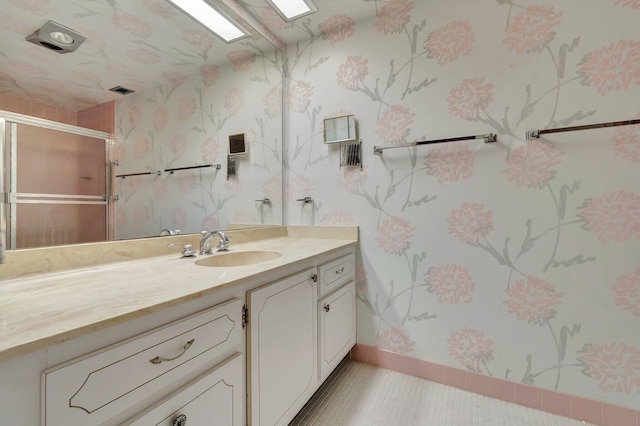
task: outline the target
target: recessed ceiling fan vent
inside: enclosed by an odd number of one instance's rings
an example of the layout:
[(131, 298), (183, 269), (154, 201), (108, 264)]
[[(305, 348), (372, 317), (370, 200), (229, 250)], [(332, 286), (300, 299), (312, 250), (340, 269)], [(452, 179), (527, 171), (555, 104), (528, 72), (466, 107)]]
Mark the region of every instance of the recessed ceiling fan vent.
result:
[(135, 92), (134, 91), (134, 90), (129, 89), (122, 86), (116, 86), (114, 87), (109, 89), (110, 91), (118, 93), (122, 95), (127, 95)]

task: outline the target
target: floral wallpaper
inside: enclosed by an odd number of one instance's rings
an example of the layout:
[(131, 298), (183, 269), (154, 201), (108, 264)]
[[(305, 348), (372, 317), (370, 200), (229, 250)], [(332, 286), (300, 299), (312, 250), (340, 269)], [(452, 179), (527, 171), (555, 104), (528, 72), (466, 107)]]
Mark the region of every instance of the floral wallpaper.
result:
[[(305, 40), (288, 44), (285, 68), (288, 76), (286, 145), (287, 189), (286, 215), (289, 224), (359, 224), (361, 231), (360, 259), (357, 274), (358, 304), (358, 342), (421, 359), (639, 409), (640, 373), (640, 125), (546, 135), (537, 140), (525, 141), (525, 131), (640, 118), (640, 37), (640, 4), (637, 0), (569, 1), (564, 2), (495, 0), (447, 2), (353, 0), (369, 4), (374, 18), (360, 21), (337, 8), (319, 25), (306, 18), (287, 24), (298, 31), (311, 30)], [(355, 113), (364, 145), (364, 168), (339, 167), (339, 148), (323, 144), (323, 118)], [(496, 132), (498, 143), (472, 141), (389, 150), (374, 156), (373, 146)], [(306, 195), (314, 197), (313, 207), (294, 201)]]
[[(80, 110), (113, 100), (120, 100), (122, 95), (107, 90), (119, 85), (139, 92), (150, 89), (157, 83), (172, 84), (171, 72), (189, 75), (197, 74), (201, 66), (220, 66), (231, 61), (239, 61), (256, 47), (262, 51), (272, 50), (273, 46), (247, 24), (246, 29), (249, 36), (234, 43), (227, 43), (213, 35), (166, 0), (95, 0), (78, 2), (74, 0), (7, 0), (2, 2), (0, 13), (0, 37), (3, 41), (0, 47), (0, 92), (7, 92), (23, 99), (34, 100), (46, 105), (63, 106), (74, 111)], [(75, 52), (62, 55), (28, 42), (24, 39), (49, 21), (50, 19), (85, 36), (86, 40)]]
[[(163, 228), (193, 233), (203, 230), (225, 229), (231, 224), (282, 224), (282, 54), (275, 50), (265, 53), (256, 48), (234, 56), (230, 64), (225, 66), (203, 65), (199, 74), (188, 77), (177, 72), (165, 73), (170, 84), (157, 86), (152, 90), (127, 96), (116, 104), (116, 137), (115, 156), (117, 160), (116, 175), (147, 173), (151, 174), (116, 178), (116, 192), (119, 198), (116, 204), (116, 238), (123, 239), (158, 235)], [(244, 132), (248, 153), (236, 158), (237, 175), (227, 177), (228, 136)], [(221, 164), (220, 171), (212, 167), (165, 172), (165, 169), (213, 164)], [(256, 202), (265, 197), (270, 198), (271, 204)], [(200, 44), (201, 38), (194, 38), (194, 44)], [(202, 46), (204, 58), (209, 49)]]

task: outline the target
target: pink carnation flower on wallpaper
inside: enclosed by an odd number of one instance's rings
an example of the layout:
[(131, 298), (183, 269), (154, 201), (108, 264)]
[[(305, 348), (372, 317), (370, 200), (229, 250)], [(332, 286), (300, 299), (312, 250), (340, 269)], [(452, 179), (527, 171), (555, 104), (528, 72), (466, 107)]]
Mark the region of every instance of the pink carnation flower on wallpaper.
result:
[(211, 163), (216, 161), (219, 157), (220, 146), (218, 140), (213, 138), (214, 137), (209, 137), (204, 140), (201, 145), (200, 149), (202, 156), (203, 161), (207, 163)]
[(194, 98), (190, 97), (185, 97), (180, 100), (178, 105), (177, 118), (180, 120), (184, 121), (188, 120), (192, 117), (196, 110), (196, 102)]
[(640, 392), (640, 350), (632, 346), (622, 342), (609, 342), (611, 343), (589, 344), (585, 345), (578, 353), (578, 358), (586, 367), (581, 371), (586, 375), (598, 380), (600, 389), (604, 392), (614, 391), (619, 392), (630, 393), (635, 389)]
[(320, 222), (321, 225), (331, 225), (335, 226), (354, 225), (356, 224), (354, 219), (351, 213), (343, 210), (340, 210), (324, 215)]
[(578, 215), (585, 220), (585, 224), (582, 229), (590, 230), (595, 233), (599, 241), (604, 244), (616, 242), (626, 241), (633, 238), (640, 239), (640, 196), (626, 191), (622, 191), (606, 194), (588, 199), (582, 207), (578, 210)]
[(459, 209), (453, 209), (448, 217), (449, 231), (450, 234), (469, 244), (475, 244), (479, 243), (481, 239), (487, 236), (494, 229), (492, 220), (493, 214), (490, 210), (485, 210), (485, 206), (481, 204), (464, 202)]
[(169, 116), (167, 109), (162, 106), (155, 109), (153, 115), (154, 130), (158, 131), (164, 129), (167, 123)]
[(474, 285), (468, 269), (455, 264), (448, 264), (439, 266), (431, 267), (425, 275), (425, 280), (428, 291), (436, 295), (440, 303), (445, 304), (449, 303), (454, 304), (462, 302), (467, 303), (471, 302), (473, 298)]
[(169, 18), (175, 15), (176, 11), (175, 7), (163, 0), (144, 0), (145, 6), (151, 11), (155, 13), (164, 18)]
[(628, 40), (622, 40), (612, 43), (600, 49), (587, 54), (578, 67), (578, 72), (583, 78), (582, 83), (588, 85), (596, 87), (597, 91), (600, 95), (605, 95), (610, 92), (628, 89), (632, 83), (640, 84), (640, 41)]
[(127, 51), (127, 56), (132, 60), (139, 63), (146, 65), (151, 65), (160, 62), (159, 56), (154, 52), (148, 49), (144, 48), (138, 48), (136, 49), (132, 49)]
[(33, 0), (29, 1), (19, 0), (9, 0), (15, 7), (20, 8), (26, 11), (31, 15), (42, 16), (51, 14), (54, 10), (50, 5), (48, 1), (43, 1)]
[(118, 29), (129, 33), (136, 36), (144, 38), (148, 37), (153, 34), (153, 31), (151, 25), (143, 21), (139, 18), (135, 16), (119, 13), (112, 16), (112, 23), (114, 27)]
[(429, 57), (435, 58), (440, 65), (455, 61), (461, 56), (470, 54), (472, 50), (472, 44), (474, 40), (474, 33), (468, 21), (453, 21), (431, 32), (425, 44), (425, 48), (429, 53)]
[(555, 34), (552, 29), (558, 25), (563, 14), (562, 12), (555, 12), (554, 6), (545, 6), (535, 5), (529, 7), (523, 12), (516, 15), (506, 29), (507, 37), (503, 40), (509, 50), (514, 50), (519, 54), (526, 53), (539, 52), (553, 39)]
[(118, 161), (121, 166), (125, 164), (126, 164), (127, 158), (127, 150), (125, 146), (121, 144), (116, 144), (114, 152), (114, 156)]
[[(615, 155), (629, 160), (635, 163), (640, 163), (640, 125), (632, 125), (630, 126), (626, 126), (618, 127), (612, 139), (614, 143), (614, 153)], [(640, 119), (640, 113), (635, 117)]]
[(273, 31), (280, 31), (291, 28), (293, 27), (293, 23), (288, 23), (281, 18), (275, 11), (272, 7), (266, 6), (261, 9), (260, 14), (260, 19), (265, 26)]
[(557, 292), (553, 285), (537, 277), (528, 277), (527, 279), (519, 280), (505, 291), (508, 297), (504, 302), (508, 309), (509, 313), (514, 313), (518, 319), (541, 325), (546, 321), (553, 318), (556, 312), (552, 307), (561, 303), (564, 293)]
[(272, 203), (276, 204), (280, 204), (282, 201), (282, 175), (275, 175), (266, 180), (266, 181), (262, 186), (263, 193), (270, 199)]
[(472, 168), (474, 164), (474, 155), (467, 145), (456, 144), (445, 144), (434, 147), (425, 158), (424, 163), (427, 168), (427, 173), (438, 178), (438, 181), (441, 185), (448, 182), (455, 182), (464, 179), (469, 179), (472, 175)]
[(378, 334), (376, 346), (381, 349), (400, 354), (407, 354), (414, 351), (415, 343), (411, 339), (407, 333), (395, 327), (391, 327)]
[(507, 176), (509, 181), (520, 187), (540, 188), (551, 180), (555, 175), (555, 170), (553, 169), (561, 163), (562, 153), (553, 147), (539, 141), (527, 141), (527, 143), (512, 150), (507, 160), (508, 167), (503, 171)]
[(290, 84), (288, 96), (289, 106), (293, 112), (299, 113), (303, 113), (306, 111), (310, 104), (314, 88), (310, 83), (303, 81), (295, 81)]
[(232, 176), (227, 179), (224, 184), (225, 191), (230, 195), (236, 195), (240, 193), (243, 188), (243, 183), (239, 176), (235, 175), (237, 176)]
[(401, 254), (410, 247), (410, 238), (413, 237), (416, 228), (410, 226), (410, 223), (404, 219), (397, 216), (393, 216), (385, 220), (379, 227), (378, 226), (376, 241), (379, 247), (386, 253), (396, 254), (400, 255)]
[(201, 224), (201, 229), (219, 229), (220, 227), (220, 223), (218, 218), (212, 214), (211, 214), (209, 215), (208, 215), (201, 221), (200, 226)]
[(129, 125), (130, 125), (132, 129), (134, 129), (138, 127), (142, 121), (143, 117), (143, 112), (142, 108), (138, 105), (136, 105), (129, 110)]
[(295, 200), (307, 196), (313, 192), (313, 181), (305, 176), (299, 175), (295, 175), (290, 181), (287, 190), (289, 199)]
[(473, 329), (465, 325), (460, 331), (453, 331), (448, 339), (449, 349), (449, 354), (466, 368), (472, 371), (480, 372), (482, 367), (494, 359), (493, 350), (493, 341), (485, 337), (485, 333), (479, 330)]
[(614, 0), (615, 4), (624, 7), (630, 7), (633, 9), (640, 9), (640, 0)]
[(232, 64), (234, 71), (248, 71), (251, 65), (255, 59), (255, 55), (253, 52), (246, 50), (240, 50), (231, 52), (227, 56)]
[(200, 67), (200, 74), (203, 80), (204, 84), (208, 87), (212, 85), (219, 79), (220, 73), (220, 68), (216, 65), (209, 64), (205, 64)]
[(150, 143), (148, 139), (144, 138), (137, 138), (133, 145), (133, 150), (134, 154), (133, 157), (137, 160), (143, 159), (147, 156), (150, 151)]
[(616, 282), (612, 287), (614, 294), (614, 301), (615, 305), (626, 311), (628, 311), (635, 317), (640, 317), (640, 267), (636, 270), (634, 275), (622, 275), (618, 277)]
[(338, 175), (338, 185), (342, 188), (349, 192), (358, 192), (364, 185), (369, 179), (368, 174), (368, 168), (369, 167), (365, 166), (361, 169), (357, 167), (344, 167), (339, 170)]
[(492, 92), (493, 86), (491, 83), (484, 84), (484, 79), (464, 79), (459, 87), (451, 89), (448, 99), (448, 109), (451, 114), (467, 120), (477, 120), (481, 112), (483, 111), (494, 101)]
[(407, 137), (410, 132), (410, 127), (413, 123), (415, 119), (415, 113), (411, 113), (410, 109), (397, 105), (393, 105), (383, 113), (381, 117), (377, 119), (377, 126), (376, 135), (386, 144), (397, 144), (402, 142)]
[(92, 72), (73, 70), (75, 71), (71, 71), (71, 75), (75, 78), (79, 80), (81, 80), (98, 85), (101, 81), (102, 77)]
[(133, 213), (133, 219), (135, 224), (138, 225), (142, 225), (146, 223), (148, 221), (149, 217), (149, 211), (148, 207), (140, 204), (134, 206)]
[(166, 80), (170, 83), (173, 85), (171, 86), (177, 87), (181, 85), (186, 79), (185, 75), (179, 72), (171, 71), (166, 71), (161, 73), (162, 78)]
[(39, 75), (39, 76), (43, 76), (47, 75), (47, 70), (43, 67), (28, 63), (28, 62), (17, 61), (10, 63), (11, 67), (18, 71), (22, 71)]
[(338, 85), (348, 90), (352, 91), (357, 90), (360, 84), (363, 83), (369, 72), (368, 69), (368, 60), (365, 59), (361, 56), (348, 56), (345, 62), (339, 66), (336, 76)]
[(280, 116), (282, 112), (282, 104), (281, 100), (282, 96), (282, 87), (279, 85), (270, 89), (265, 95), (262, 100), (264, 108), (265, 114), (270, 118), (274, 118)]
[(376, 28), (381, 32), (385, 34), (396, 33), (400, 32), (409, 21), (410, 17), (409, 13), (411, 12), (414, 6), (414, 0), (388, 0), (377, 12)]
[(187, 194), (191, 192), (195, 189), (197, 179), (195, 173), (187, 171), (185, 172), (181, 172), (179, 176), (173, 175), (176, 180), (176, 184), (179, 192), (183, 194)]
[(256, 224), (257, 220), (254, 215), (248, 212), (240, 211), (234, 213), (232, 219), (231, 218), (232, 223), (241, 224)]
[(173, 138), (171, 142), (171, 150), (174, 159), (180, 158), (186, 153), (187, 149), (187, 141), (186, 137), (182, 135), (178, 135)]
[(185, 211), (181, 208), (176, 208), (172, 211), (171, 216), (171, 226), (177, 229), (181, 229), (185, 227), (187, 223), (187, 216)]
[(231, 88), (225, 95), (225, 108), (232, 114), (236, 114), (243, 108), (244, 104), (244, 93), (241, 89), (235, 88)]
[(165, 198), (168, 192), (168, 182), (166, 178), (160, 176), (155, 178), (152, 185), (153, 189), (154, 196), (157, 201), (161, 200)]
[(183, 40), (192, 45), (200, 47), (204, 49), (209, 49), (213, 47), (215, 40), (213, 36), (208, 31), (197, 29), (184, 29), (181, 36)]
[(323, 39), (328, 40), (332, 46), (339, 42), (344, 40), (352, 35), (354, 31), (355, 21), (354, 19), (346, 15), (334, 15), (319, 24), (319, 29), (322, 34)]

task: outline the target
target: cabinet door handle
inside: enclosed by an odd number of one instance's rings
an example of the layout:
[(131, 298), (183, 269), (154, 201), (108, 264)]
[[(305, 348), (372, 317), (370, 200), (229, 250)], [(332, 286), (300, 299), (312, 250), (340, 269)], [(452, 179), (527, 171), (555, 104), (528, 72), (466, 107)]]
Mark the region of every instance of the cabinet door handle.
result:
[(329, 312), (330, 310), (330, 305), (328, 304), (324, 306), (324, 308), (325, 312)]
[[(171, 361), (176, 359), (179, 358), (185, 354), (187, 350), (191, 347), (195, 340), (196, 339), (191, 339), (183, 346), (183, 350), (177, 355), (169, 358), (158, 356), (148, 361), (154, 364), (159, 364), (164, 361)], [(186, 421), (186, 416), (185, 418), (185, 423)]]
[(344, 267), (344, 266), (339, 270), (336, 269), (335, 273), (338, 274), (339, 274), (343, 273), (345, 268)]
[(185, 426), (187, 421), (187, 419), (186, 415), (182, 414), (173, 419), (172, 426)]
[(317, 274), (313, 274), (311, 277), (311, 279), (313, 282), (317, 282), (318, 280), (318, 276)]

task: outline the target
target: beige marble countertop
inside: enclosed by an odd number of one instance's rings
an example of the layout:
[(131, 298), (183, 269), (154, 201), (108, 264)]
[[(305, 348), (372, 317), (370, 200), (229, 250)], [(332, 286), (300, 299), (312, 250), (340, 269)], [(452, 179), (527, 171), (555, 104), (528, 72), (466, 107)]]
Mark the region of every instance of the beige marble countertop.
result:
[[(178, 252), (141, 259), (135, 257), (135, 243), (127, 243), (129, 248), (117, 248), (130, 260), (61, 270), (37, 274), (0, 281), (0, 360), (20, 355), (112, 326), (137, 317), (210, 294), (230, 286), (244, 284), (263, 272), (283, 270), (313, 257), (357, 244), (358, 238), (357, 227), (278, 227), (286, 230), (264, 235), (257, 234), (258, 239), (250, 241), (242, 231), (235, 231), (230, 252), (264, 250), (282, 252), (281, 257), (252, 265), (220, 268), (197, 266), (195, 262), (206, 257), (180, 258)], [(161, 246), (167, 246), (164, 239)]]

